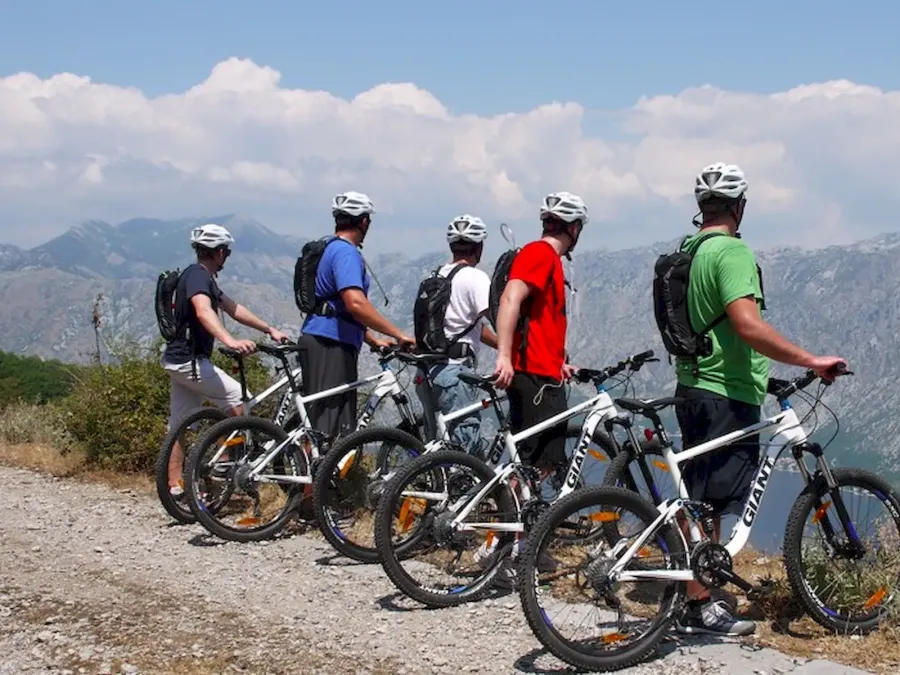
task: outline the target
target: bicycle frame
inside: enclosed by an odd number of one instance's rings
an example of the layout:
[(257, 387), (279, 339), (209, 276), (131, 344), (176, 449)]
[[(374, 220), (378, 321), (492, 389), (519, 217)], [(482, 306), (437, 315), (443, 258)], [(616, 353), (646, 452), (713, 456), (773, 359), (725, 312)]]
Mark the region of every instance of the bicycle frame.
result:
[[(533, 426), (514, 434), (508, 431), (501, 431), (504, 437), (503, 450), (497, 462), (494, 476), (471, 498), (464, 496), (461, 501), (449, 507), (452, 512), (461, 507), (450, 526), (462, 531), (481, 530), (524, 532), (524, 525), (521, 521), (514, 523), (461, 523), (475, 507), (499, 482), (508, 480), (512, 475), (517, 474), (520, 461), (517, 447), (519, 443), (584, 412), (590, 410), (582, 426), (579, 439), (570, 461), (566, 478), (557, 498), (561, 498), (575, 490), (590, 443), (598, 426), (603, 422), (617, 418), (619, 413), (603, 384), (597, 386), (597, 394), (588, 400)], [(519, 480), (523, 500), (516, 504), (518, 508), (533, 497), (527, 481)], [(407, 496), (444, 499), (444, 495), (436, 495), (432, 493), (411, 493)], [(503, 458), (509, 456), (509, 462), (502, 462)]]
[[(243, 404), (245, 408), (245, 415), (250, 415), (254, 407), (290, 382), (290, 377), (286, 375), (261, 393), (246, 401)], [(277, 425), (281, 426), (284, 422), (293, 403), (291, 392), (288, 390), (283, 394), (278, 406), (273, 420)], [(292, 369), (291, 377), (296, 378), (301, 375), (301, 368)]]
[[(333, 396), (355, 391), (368, 384), (377, 383), (367, 400), (363, 413), (357, 421), (356, 430), (363, 429), (367, 426), (375, 410), (382, 399), (389, 394), (395, 397), (403, 415), (408, 415), (408, 419), (412, 419), (412, 414), (406, 402), (400, 399), (402, 392), (395, 373), (384, 363), (381, 373), (306, 396), (296, 391), (293, 395), (294, 403), (300, 415), (301, 424), (289, 433), (287, 438), (281, 443), (270, 449), (251, 463), (250, 476), (262, 482), (310, 484), (312, 480), (311, 475), (294, 477), (279, 476), (276, 481), (261, 475), (262, 469), (270, 463), (288, 443), (292, 443), (311, 429), (306, 404)], [(309, 449), (312, 460), (320, 457), (320, 449), (315, 437), (308, 435)]]
[[(802, 426), (795, 412), (787, 401), (783, 401), (781, 412), (760, 422), (705, 442), (690, 449), (675, 453), (670, 444), (662, 449), (665, 460), (676, 483), (679, 494), (678, 498), (663, 501), (658, 507), (660, 514), (638, 537), (610, 570), (609, 574), (621, 581), (632, 581), (642, 579), (663, 579), (685, 581), (694, 581), (692, 570), (622, 571), (624, 567), (656, 531), (661, 524), (673, 522), (677, 514), (689, 499), (687, 488), (682, 479), (680, 465), (691, 460), (773, 427), (773, 435), (760, 461), (750, 489), (744, 501), (741, 515), (733, 528), (725, 548), (733, 559), (743, 548), (749, 539), (755, 519), (770, 483), (771, 474), (780, 455), (786, 448), (799, 446), (808, 440), (808, 434)], [(689, 529), (691, 543), (695, 545), (702, 541), (698, 524), (692, 518)], [(808, 481), (808, 471), (798, 456), (797, 461)], [(614, 557), (622, 550), (618, 543), (609, 554)], [(828, 470), (821, 456), (818, 461)], [(685, 542), (689, 556), (691, 547)], [(683, 538), (680, 528), (676, 528)]]
[[(305, 396), (295, 389), (287, 398), (297, 409), (300, 419), (298, 427), (290, 432), (284, 441), (271, 448), (250, 464), (249, 476), (261, 482), (308, 484), (312, 482), (312, 476), (283, 476), (271, 477), (262, 475), (262, 469), (270, 463), (282, 450), (286, 445), (295, 441), (312, 429), (309, 420), (306, 404), (337, 395), (357, 390), (371, 383), (377, 384), (369, 395), (362, 414), (357, 421), (356, 430), (362, 429), (367, 426), (379, 404), (385, 396), (390, 395), (394, 397), (402, 416), (409, 420), (414, 419), (395, 374), (386, 363), (381, 363), (382, 372), (378, 374)], [(308, 435), (309, 450), (312, 460), (320, 457), (319, 446), (313, 435)], [(227, 439), (211, 459), (210, 464), (215, 463), (227, 447)], [(297, 369), (286, 380), (291, 381)]]
[[(477, 411), (489, 408), (492, 404), (492, 400), (489, 396), (479, 401), (449, 413), (445, 415), (440, 412), (435, 412), (436, 437), (428, 441), (425, 446), (426, 453), (443, 448), (443, 444), (450, 441), (449, 426), (453, 421), (469, 415)], [(497, 395), (498, 402), (506, 399), (506, 394)]]

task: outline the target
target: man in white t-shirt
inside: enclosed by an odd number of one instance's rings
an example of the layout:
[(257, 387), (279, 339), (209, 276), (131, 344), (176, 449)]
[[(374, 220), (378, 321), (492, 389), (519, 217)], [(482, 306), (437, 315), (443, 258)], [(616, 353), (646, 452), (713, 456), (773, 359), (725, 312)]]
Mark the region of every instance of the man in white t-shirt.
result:
[[(489, 303), (490, 277), (475, 266), (480, 262), (487, 233), (486, 226), (480, 218), (466, 214), (456, 218), (448, 225), (447, 238), (453, 258), (452, 262), (441, 267), (437, 274), (446, 278), (457, 266), (462, 266), (451, 279), (451, 292), (444, 318), (444, 335), (451, 340), (471, 326), (453, 345), (446, 361), (430, 366), (426, 377), (418, 378), (417, 393), (423, 405), (426, 428), (429, 439), (436, 435), (435, 411), (447, 414), (479, 400), (478, 392), (458, 378), (460, 372), (473, 372), (477, 367), (485, 345), (496, 349), (497, 338), (485, 319)], [(480, 450), (480, 410), (455, 422), (450, 428), (451, 440), (471, 454), (478, 454)]]

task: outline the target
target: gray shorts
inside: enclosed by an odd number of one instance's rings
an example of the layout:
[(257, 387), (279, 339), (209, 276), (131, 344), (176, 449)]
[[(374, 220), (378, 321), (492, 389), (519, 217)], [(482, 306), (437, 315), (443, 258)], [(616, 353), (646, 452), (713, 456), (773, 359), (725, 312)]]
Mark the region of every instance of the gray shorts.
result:
[[(198, 358), (196, 362), (196, 380), (193, 375), (192, 362), (178, 364), (161, 362), (170, 379), (170, 399), (169, 428), (192, 409), (208, 403), (221, 409), (230, 410), (243, 404), (240, 383), (215, 365), (208, 358)], [(252, 396), (248, 390), (247, 395)]]

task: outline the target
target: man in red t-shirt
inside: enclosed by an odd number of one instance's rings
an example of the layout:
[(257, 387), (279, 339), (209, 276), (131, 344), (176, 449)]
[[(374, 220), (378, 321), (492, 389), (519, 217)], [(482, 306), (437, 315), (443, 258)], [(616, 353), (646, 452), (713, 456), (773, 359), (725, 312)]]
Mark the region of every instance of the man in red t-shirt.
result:
[[(498, 351), (495, 373), (497, 386), (508, 390), (511, 429), (514, 433), (537, 424), (568, 409), (563, 384), (576, 369), (566, 363), (566, 297), (561, 258), (575, 248), (582, 229), (590, 218), (582, 198), (567, 192), (557, 192), (544, 197), (540, 212), (543, 229), (542, 238), (524, 246), (514, 259), (507, 284), (500, 301), (497, 321)], [(523, 460), (539, 469), (543, 478), (566, 464), (564, 422), (528, 440), (520, 446), (520, 454)]]

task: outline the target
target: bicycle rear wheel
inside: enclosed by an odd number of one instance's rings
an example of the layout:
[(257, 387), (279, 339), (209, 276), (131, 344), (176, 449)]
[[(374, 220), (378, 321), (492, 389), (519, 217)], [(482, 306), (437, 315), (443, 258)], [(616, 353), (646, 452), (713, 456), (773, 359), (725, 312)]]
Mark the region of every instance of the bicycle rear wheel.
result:
[[(451, 523), (463, 501), (467, 502), (495, 475), (490, 467), (477, 458), (457, 450), (441, 450), (426, 454), (404, 465), (387, 484), (378, 504), (375, 521), (375, 543), (382, 567), (398, 589), (411, 598), (429, 607), (447, 607), (478, 599), (488, 591), (512, 543), (514, 533), (506, 532), (498, 535), (489, 529), (495, 523), (515, 524), (518, 520), (518, 512), (506, 485), (496, 484), (473, 509), (461, 525), (477, 525), (472, 529), (455, 528)], [(495, 552), (482, 557), (477, 554), (483, 545), (489, 550), (493, 542)]]
[[(241, 416), (227, 419), (216, 424), (195, 444), (187, 458), (184, 474), (189, 505), (195, 517), (211, 533), (223, 539), (242, 542), (268, 540), (280, 531), (291, 516), (296, 514), (304, 487), (310, 482), (308, 458), (301, 448), (288, 440), (289, 436), (282, 428), (263, 418)], [(255, 477), (251, 472), (252, 464), (277, 446), (280, 450)], [(306, 483), (297, 482), (296, 478), (306, 478)]]
[[(890, 484), (871, 472), (858, 469), (833, 469), (833, 475), (838, 487), (831, 492), (820, 476), (800, 494), (791, 511), (786, 528), (784, 558), (791, 587), (812, 618), (823, 627), (842, 633), (863, 634), (873, 631), (890, 613), (897, 611), (900, 577), (900, 497)], [(855, 572), (846, 568), (855, 563), (862, 563)]]
[(186, 492), (179, 498), (174, 497), (170, 492), (168, 469), (171, 455), (176, 441), (180, 436), (183, 438), (182, 449), (185, 459), (196, 441), (209, 427), (229, 416), (225, 411), (215, 407), (201, 407), (190, 411), (169, 431), (162, 442), (155, 466), (155, 480), (158, 497), (163, 507), (170, 516), (181, 524), (192, 524), (197, 520), (189, 508)]
[[(528, 624), (539, 641), (552, 653), (567, 663), (588, 671), (606, 671), (622, 669), (638, 663), (654, 651), (669, 628), (684, 596), (686, 585), (683, 581), (656, 579), (622, 581), (610, 577), (609, 572), (622, 555), (659, 515), (652, 504), (633, 492), (619, 488), (591, 487), (579, 490), (556, 502), (538, 519), (525, 542), (518, 571), (520, 599)], [(651, 535), (626, 566), (624, 572), (684, 569), (687, 563), (683, 544), (674, 527), (664, 524)], [(589, 532), (580, 540), (558, 534), (558, 527), (566, 530), (573, 519), (586, 520), (615, 534), (609, 544)], [(617, 525), (611, 530), (606, 527), (612, 523)]]

